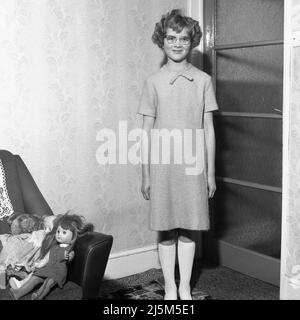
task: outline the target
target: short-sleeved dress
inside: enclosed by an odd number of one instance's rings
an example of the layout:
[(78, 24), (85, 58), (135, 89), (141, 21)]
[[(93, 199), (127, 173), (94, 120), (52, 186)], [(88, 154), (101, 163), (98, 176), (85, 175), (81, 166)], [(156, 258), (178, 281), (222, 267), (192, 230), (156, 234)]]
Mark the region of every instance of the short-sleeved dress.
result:
[(141, 97), (138, 114), (155, 117), (154, 127), (151, 133), (150, 191), (150, 229), (158, 231), (170, 230), (178, 228), (193, 230), (209, 230), (209, 223), (207, 181), (207, 167), (204, 131), (204, 112), (214, 111), (218, 109), (210, 75), (189, 64), (182, 72), (172, 72), (165, 64), (161, 69), (146, 80)]

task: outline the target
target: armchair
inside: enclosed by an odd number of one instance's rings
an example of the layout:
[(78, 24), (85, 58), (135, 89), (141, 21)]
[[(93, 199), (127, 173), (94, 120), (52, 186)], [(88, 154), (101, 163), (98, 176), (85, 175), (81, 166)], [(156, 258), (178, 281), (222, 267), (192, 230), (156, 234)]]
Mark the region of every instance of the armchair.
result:
[[(97, 299), (101, 283), (106, 267), (113, 240), (113, 236), (95, 232), (90, 232), (77, 240), (74, 247), (75, 256), (68, 269), (68, 279), (82, 287), (82, 299)], [(19, 213), (24, 213), (44, 215), (53, 215), (52, 211), (39, 189), (25, 164), (19, 155), (14, 155), (10, 152), (5, 150), (0, 150), (0, 157), (5, 174), (6, 182), (6, 187), (14, 212)], [(0, 220), (0, 233), (8, 233), (10, 229), (5, 217)]]

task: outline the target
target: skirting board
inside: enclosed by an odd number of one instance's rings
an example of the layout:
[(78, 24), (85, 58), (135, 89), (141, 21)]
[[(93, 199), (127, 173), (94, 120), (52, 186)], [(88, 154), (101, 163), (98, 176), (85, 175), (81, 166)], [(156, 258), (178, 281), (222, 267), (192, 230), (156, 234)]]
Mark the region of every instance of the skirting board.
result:
[(156, 268), (159, 269), (160, 267), (158, 256), (157, 245), (153, 245), (145, 247), (117, 253), (111, 254), (109, 258), (104, 277), (104, 280), (116, 279), (139, 273), (143, 272), (152, 268)]
[[(158, 251), (157, 244), (156, 244), (145, 247), (111, 254), (109, 258), (104, 277), (104, 280), (109, 280), (116, 279), (140, 273), (153, 268), (159, 269), (161, 268), (158, 255)], [(201, 256), (201, 239), (198, 239), (196, 248), (195, 259), (199, 259)]]
[(280, 260), (275, 258), (258, 253), (254, 251), (233, 245), (223, 241), (209, 238), (205, 238), (203, 254), (204, 259), (208, 259), (226, 267), (255, 278), (272, 284), (279, 287), (280, 281)]

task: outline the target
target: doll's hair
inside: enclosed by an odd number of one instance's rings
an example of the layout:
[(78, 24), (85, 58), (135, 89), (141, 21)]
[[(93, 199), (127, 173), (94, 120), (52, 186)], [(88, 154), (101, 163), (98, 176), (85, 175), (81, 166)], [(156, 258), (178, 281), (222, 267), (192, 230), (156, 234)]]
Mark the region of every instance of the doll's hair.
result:
[(152, 36), (152, 41), (156, 44), (162, 49), (164, 44), (164, 39), (166, 36), (167, 29), (170, 28), (179, 34), (186, 27), (191, 40), (191, 49), (192, 49), (199, 45), (202, 35), (201, 29), (199, 25), (199, 22), (195, 20), (190, 17), (184, 16), (180, 9), (175, 9), (161, 17), (161, 19), (155, 26), (154, 32)]
[(16, 213), (9, 217), (10, 218), (6, 221), (11, 225), (11, 232), (14, 234), (31, 233), (34, 231), (41, 230), (44, 228), (43, 217), (38, 215), (22, 213), (21, 214), (17, 213)]
[(70, 214), (69, 211), (66, 213), (61, 215), (57, 215), (53, 223), (53, 227), (51, 231), (47, 233), (42, 243), (40, 255), (40, 258), (43, 258), (48, 253), (50, 249), (56, 242), (56, 232), (59, 226), (64, 229), (72, 231), (72, 239), (71, 246), (68, 251), (71, 251), (77, 238), (82, 236), (88, 232), (94, 231), (94, 226), (90, 223), (85, 223), (84, 217), (74, 214)]

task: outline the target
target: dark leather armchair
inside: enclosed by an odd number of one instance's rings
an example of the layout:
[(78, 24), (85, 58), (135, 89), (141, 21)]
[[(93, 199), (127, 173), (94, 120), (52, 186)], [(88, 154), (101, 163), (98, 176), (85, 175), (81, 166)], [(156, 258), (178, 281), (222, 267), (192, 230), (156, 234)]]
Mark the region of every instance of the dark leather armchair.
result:
[[(68, 279), (82, 287), (82, 299), (95, 299), (98, 297), (100, 286), (106, 267), (113, 240), (113, 236), (95, 232), (90, 232), (77, 240), (74, 248), (75, 256), (68, 269)], [(0, 158), (5, 171), (7, 191), (15, 213), (26, 213), (44, 215), (52, 215), (53, 213), (40, 191), (34, 180), (23, 161), (19, 155), (14, 155), (8, 151), (4, 150), (0, 150)], [(5, 218), (0, 221), (0, 233), (7, 233), (11, 230)]]

